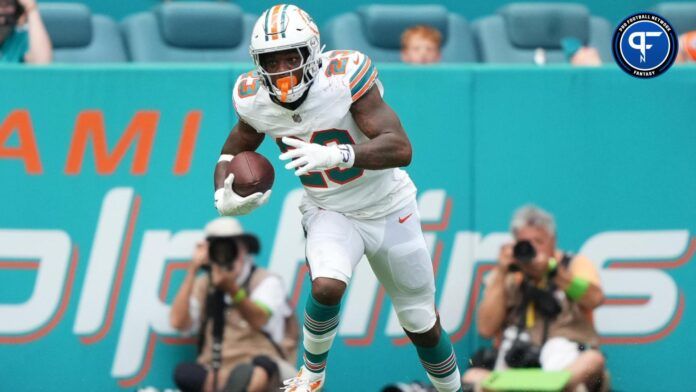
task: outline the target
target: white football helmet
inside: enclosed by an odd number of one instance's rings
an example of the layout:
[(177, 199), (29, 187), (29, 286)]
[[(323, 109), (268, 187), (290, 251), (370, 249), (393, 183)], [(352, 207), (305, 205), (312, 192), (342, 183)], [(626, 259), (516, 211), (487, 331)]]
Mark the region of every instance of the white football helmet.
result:
[[(316, 25), (307, 13), (295, 5), (281, 4), (274, 6), (263, 12), (254, 26), (251, 37), (250, 54), (264, 85), (270, 94), (283, 102), (293, 102), (299, 99), (309, 87), (318, 71), (322, 49), (320, 45), (320, 34)], [(277, 73), (268, 73), (260, 64), (260, 54), (287, 50), (290, 49), (297, 49), (303, 60), (300, 66), (290, 71), (285, 71)], [(301, 81), (293, 80), (282, 89), (272, 83), (271, 75), (286, 74), (290, 76), (293, 71), (303, 68), (303, 76)]]

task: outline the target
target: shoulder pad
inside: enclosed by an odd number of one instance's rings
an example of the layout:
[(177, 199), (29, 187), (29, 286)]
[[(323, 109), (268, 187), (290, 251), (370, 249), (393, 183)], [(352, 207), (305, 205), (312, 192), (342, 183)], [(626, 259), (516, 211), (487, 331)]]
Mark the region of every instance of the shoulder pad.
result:
[(364, 95), (375, 83), (379, 73), (369, 57), (361, 52), (349, 50), (337, 50), (327, 53), (327, 58), (328, 62), (324, 72), (326, 77), (342, 77), (350, 90), (351, 99), (354, 102)]
[(233, 92), (233, 100), (234, 108), (240, 117), (244, 117), (245, 108), (251, 106), (257, 93), (261, 86), (261, 81), (256, 72), (254, 71), (250, 71), (239, 76), (236, 81)]

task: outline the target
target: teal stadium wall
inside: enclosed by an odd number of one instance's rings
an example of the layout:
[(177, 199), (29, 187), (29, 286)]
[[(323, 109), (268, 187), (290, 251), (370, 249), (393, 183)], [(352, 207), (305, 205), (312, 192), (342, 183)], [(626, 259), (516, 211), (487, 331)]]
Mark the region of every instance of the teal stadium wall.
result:
[[(360, 6), (376, 3), (383, 4), (442, 4), (452, 11), (460, 13), (466, 18), (470, 20), (493, 13), (500, 7), (511, 2), (507, 0), (495, 0), (480, 2), (453, 0), (428, 1), (390, 0), (370, 1), (366, 0), (332, 0), (330, 8), (326, 6), (326, 2), (320, 1), (297, 1), (292, 3), (301, 7), (311, 14), (320, 27), (336, 14), (347, 12), (352, 12)], [(607, 18), (612, 24), (617, 23), (622, 18), (640, 10), (647, 10), (659, 2), (655, 0), (623, 0), (617, 1), (586, 0), (572, 2), (584, 4), (590, 9), (591, 13)], [(125, 1), (121, 0), (90, 0), (78, 2), (89, 5), (93, 12), (106, 14), (120, 20), (127, 15), (149, 9), (161, 1), (151, 0)], [(280, 2), (273, 0), (240, 0), (231, 2), (239, 5), (247, 12), (260, 15), (263, 10)], [(42, 2), (64, 2), (64, 0), (42, 0)]]
[[(696, 339), (690, 328), (695, 322), (696, 236), (696, 136), (693, 113), (696, 96), (696, 68), (675, 68), (654, 80), (636, 80), (610, 65), (599, 69), (440, 66), (418, 68), (386, 64), (380, 68), (386, 99), (399, 114), (414, 146), (414, 159), (408, 170), (418, 186), (425, 233), (436, 262), (439, 306), (443, 323), (454, 339), (461, 366), (473, 350), (485, 342), (475, 334), (474, 313), (482, 275), (493, 263), (513, 209), (530, 200), (552, 211), (558, 219), (560, 247), (588, 254), (601, 269), (608, 301), (596, 314), (615, 388), (625, 391), (684, 390), (692, 383), (687, 377), (671, 376), (689, 374)], [(185, 263), (204, 223), (214, 217), (211, 175), (221, 145), (234, 121), (231, 99), (233, 80), (248, 66), (133, 66), (123, 67), (76, 67), (28, 68), (8, 66), (0, 74), (0, 206), (0, 362), (3, 390), (131, 390), (137, 386), (173, 387), (170, 374), (176, 362), (194, 357), (191, 339), (174, 334), (167, 322), (167, 308), (181, 281)], [(392, 309), (364, 264), (357, 274), (346, 299), (340, 335), (330, 357), (328, 391), (355, 391), (350, 385), (358, 379), (365, 383), (359, 390), (374, 391), (389, 381), (426, 378), (393, 318)], [(242, 220), (248, 230), (260, 234), (263, 244), (260, 262), (283, 275), (292, 298), (303, 304), (308, 289), (297, 205), (300, 183), (279, 164), (277, 147), (267, 140), (259, 150), (272, 161), (278, 174), (270, 203)], [(119, 163), (115, 150), (127, 129), (140, 136), (140, 154), (130, 145)], [(102, 128), (107, 138), (97, 169), (94, 146)], [(88, 140), (83, 152), (78, 141)], [(151, 146), (144, 142), (154, 133)]]

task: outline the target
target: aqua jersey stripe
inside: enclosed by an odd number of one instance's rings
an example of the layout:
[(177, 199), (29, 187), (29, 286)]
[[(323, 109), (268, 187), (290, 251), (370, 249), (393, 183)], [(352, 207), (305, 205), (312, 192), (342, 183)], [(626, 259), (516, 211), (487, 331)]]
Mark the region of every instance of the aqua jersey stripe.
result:
[(363, 75), (362, 79), (351, 89), (351, 96), (354, 96), (366, 85), (373, 75), (374, 71), (375, 73), (375, 68), (373, 64), (369, 67), (369, 68), (367, 72)]

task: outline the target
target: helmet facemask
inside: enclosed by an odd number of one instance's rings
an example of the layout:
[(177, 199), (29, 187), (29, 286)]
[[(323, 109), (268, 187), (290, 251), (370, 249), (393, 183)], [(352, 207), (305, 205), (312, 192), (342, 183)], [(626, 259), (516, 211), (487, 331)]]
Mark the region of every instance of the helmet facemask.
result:
[[(273, 50), (261, 51), (252, 51), (251, 55), (253, 59), (260, 77), (269, 94), (278, 100), (283, 103), (289, 103), (297, 101), (306, 91), (310, 86), (319, 69), (321, 60), (319, 54), (322, 51), (309, 45), (304, 44), (291, 47), (274, 48)], [(265, 69), (261, 60), (264, 55), (288, 50), (296, 50), (301, 59), (300, 65), (295, 68), (278, 72), (270, 72)], [(300, 80), (294, 75), (300, 69), (303, 71)], [(273, 82), (274, 77), (277, 77), (275, 85)], [(314, 46), (318, 47), (318, 43)]]

